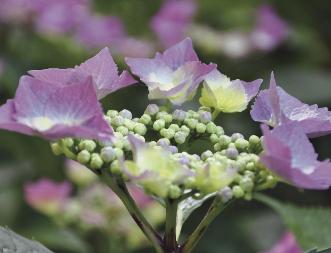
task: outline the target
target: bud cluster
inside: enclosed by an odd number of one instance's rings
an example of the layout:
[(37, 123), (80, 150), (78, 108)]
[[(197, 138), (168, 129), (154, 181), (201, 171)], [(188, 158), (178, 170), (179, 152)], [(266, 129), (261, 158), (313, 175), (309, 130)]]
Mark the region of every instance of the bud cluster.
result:
[[(150, 104), (146, 109), (143, 115), (138, 118), (134, 118), (129, 110), (116, 111), (110, 109), (104, 117), (114, 130), (114, 137), (110, 143), (102, 143), (91, 140), (79, 140), (67, 138), (51, 144), (54, 154), (64, 154), (68, 157), (78, 161), (97, 173), (101, 170), (106, 170), (114, 176), (118, 176), (126, 180), (131, 180), (144, 188), (148, 193), (164, 198), (178, 198), (190, 191), (198, 198), (209, 194), (219, 192), (224, 203), (233, 198), (244, 198), (249, 200), (255, 190), (270, 188), (277, 182), (277, 178), (259, 162), (259, 155), (262, 151), (261, 139), (257, 136), (253, 135), (246, 139), (239, 133), (235, 133), (230, 136), (225, 134), (223, 128), (213, 123), (209, 107), (202, 107), (197, 111), (188, 111), (176, 110), (171, 113), (161, 109), (155, 104)], [(139, 167), (135, 159), (144, 159), (148, 161), (149, 157), (137, 157), (141, 152), (135, 153), (129, 139), (130, 135), (143, 142), (151, 149), (166, 150), (169, 156), (165, 159), (154, 159), (153, 171), (147, 171), (143, 167), (142, 174), (150, 174), (152, 180), (160, 183), (146, 184), (146, 178), (139, 174), (139, 168), (134, 168), (137, 173), (134, 180), (128, 175), (124, 165), (126, 160)], [(198, 154), (190, 154), (189, 151), (195, 140), (208, 139), (210, 144), (210, 149)], [(168, 165), (160, 164), (165, 160), (172, 160), (172, 173)], [(174, 170), (178, 176), (174, 176)], [(182, 169), (183, 173), (177, 171)]]

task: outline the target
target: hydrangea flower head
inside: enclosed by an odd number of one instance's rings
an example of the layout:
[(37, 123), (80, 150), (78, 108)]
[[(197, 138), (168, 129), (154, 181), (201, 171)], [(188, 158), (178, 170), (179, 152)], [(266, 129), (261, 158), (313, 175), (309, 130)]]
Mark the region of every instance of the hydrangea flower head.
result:
[(262, 128), (264, 136), (263, 147), (264, 145), (264, 151), (261, 156), (261, 160), (263, 164), (276, 173), (276, 174), (290, 183), (298, 187), (308, 189), (328, 189), (331, 185), (331, 163), (328, 161), (321, 162), (317, 160), (317, 156), (312, 145), (303, 130), (296, 123), (288, 123), (275, 128), (271, 132), (265, 124)]
[(65, 205), (68, 199), (72, 189), (71, 185), (67, 182), (57, 183), (52, 181), (48, 179), (42, 179), (38, 181), (39, 182), (26, 184), (24, 188), (26, 201), (33, 207), (45, 213), (50, 215), (58, 213)]
[(302, 128), (304, 132), (311, 137), (315, 137), (325, 135), (331, 133), (331, 114), (327, 108), (320, 108), (316, 105), (309, 106), (296, 98), (290, 95), (283, 89), (277, 86), (273, 74), (271, 76), (269, 89), (264, 90), (258, 95), (252, 108), (251, 113), (253, 120), (267, 124), (274, 127), (290, 122), (294, 122)]
[(8, 100), (6, 104), (0, 107), (0, 128), (18, 132), (30, 135), (38, 135), (51, 140), (68, 137), (92, 138), (102, 140), (109, 139), (113, 131), (104, 119), (101, 107), (97, 100), (92, 83), (91, 78), (87, 78), (83, 83), (74, 84), (67, 86), (61, 86), (38, 80), (29, 76), (23, 76), (20, 80), (19, 86), (16, 92), (15, 98)]
[(108, 48), (104, 48), (95, 56), (89, 59), (80, 65), (74, 68), (62, 69), (56, 68), (52, 68), (41, 70), (32, 70), (28, 72), (31, 75), (37, 79), (51, 83), (59, 85), (69, 85), (73, 83), (80, 82), (85, 79), (89, 76), (92, 76), (93, 83), (98, 99), (101, 99), (107, 95), (117, 90), (132, 84), (136, 82), (132, 77), (127, 71), (123, 71), (119, 76), (118, 73), (118, 69), (110, 53)]
[(207, 65), (200, 62), (193, 48), (191, 39), (187, 38), (186, 39), (166, 50), (163, 54), (157, 53), (154, 59), (140, 58), (126, 58), (126, 62), (130, 67), (132, 72), (136, 75), (148, 86), (150, 99), (169, 99), (174, 104), (181, 104), (184, 102), (193, 98), (200, 83), (206, 75), (216, 68), (216, 65), (212, 64)]
[(232, 81), (226, 76), (221, 73), (217, 70), (214, 70), (205, 77), (204, 88), (203, 86), (200, 102), (203, 106), (207, 106), (212, 107), (220, 111), (228, 113), (236, 112), (240, 112), (246, 109), (251, 99), (256, 96), (257, 93), (262, 82), (261, 78), (251, 82), (245, 82), (238, 79)]

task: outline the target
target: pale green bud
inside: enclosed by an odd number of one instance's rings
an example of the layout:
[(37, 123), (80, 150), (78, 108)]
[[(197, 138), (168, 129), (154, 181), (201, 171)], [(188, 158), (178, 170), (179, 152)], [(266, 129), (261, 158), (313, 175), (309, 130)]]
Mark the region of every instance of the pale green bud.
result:
[(161, 119), (159, 119), (155, 121), (153, 125), (153, 129), (157, 131), (159, 131), (165, 127), (165, 120)]
[(90, 167), (93, 169), (100, 169), (103, 165), (104, 162), (103, 161), (101, 157), (98, 153), (93, 153), (91, 156)]
[(221, 126), (217, 126), (216, 129), (216, 134), (219, 135), (223, 135), (224, 134), (224, 130)]
[(96, 147), (96, 143), (94, 141), (90, 140), (83, 140), (85, 141), (81, 141), (78, 146), (80, 150), (88, 150), (86, 151), (92, 152), (94, 151)]
[(232, 190), (233, 194), (235, 198), (242, 198), (245, 194), (245, 193), (241, 187), (237, 185), (233, 187)]
[(235, 145), (238, 150), (246, 150), (248, 148), (249, 144), (249, 142), (247, 140), (243, 139), (238, 139), (235, 141)]
[(115, 148), (122, 149), (123, 147), (123, 140), (122, 142), (123, 138), (124, 137), (120, 138), (116, 138), (113, 143), (113, 145)]
[(180, 127), (176, 124), (172, 124), (168, 127), (171, 129), (175, 131), (176, 132), (180, 130)]
[(184, 111), (176, 109), (173, 113), (172, 116), (173, 114), (173, 119), (177, 120), (178, 121), (184, 121), (187, 115), (188, 114)]
[(168, 194), (171, 199), (176, 199), (180, 197), (181, 193), (181, 188), (180, 190), (179, 186), (175, 185), (171, 185), (169, 188), (169, 190)]
[(186, 133), (188, 136), (190, 134), (190, 130), (187, 126), (183, 125), (182, 125), (180, 129), (181, 131)]
[(219, 136), (215, 134), (211, 134), (210, 139), (210, 141), (214, 144), (219, 142)]
[(79, 152), (77, 156), (77, 161), (82, 164), (86, 164), (87, 163), (90, 161), (91, 156), (90, 152), (87, 151), (87, 150), (83, 150)]
[(216, 134), (217, 132), (217, 127), (213, 122), (209, 122), (206, 126), (208, 127), (206, 129), (209, 134)]
[(222, 147), (220, 143), (216, 143), (213, 147), (215, 151), (221, 151), (222, 149)]
[(246, 169), (249, 170), (253, 171), (254, 169), (255, 171), (255, 163), (253, 162), (248, 162), (246, 165)]
[(254, 135), (253, 135), (249, 137), (249, 143), (253, 145), (259, 145), (260, 143), (260, 138), (258, 136)]
[(108, 116), (104, 116), (105, 121), (110, 125), (112, 124), (112, 118)]
[(117, 175), (121, 175), (122, 173), (122, 169), (118, 160), (116, 160), (112, 162), (110, 166), (110, 169), (113, 174)]
[(230, 147), (225, 150), (225, 155), (230, 159), (236, 159), (239, 153), (238, 152), (236, 148)]
[(116, 128), (116, 132), (118, 132), (122, 134), (123, 135), (128, 135), (129, 131), (128, 128), (127, 128), (123, 126), (120, 126)]
[(53, 153), (56, 155), (61, 155), (62, 153), (62, 149), (60, 144), (59, 146), (59, 143), (54, 142), (56, 143), (51, 143), (51, 146), (50, 144)]
[(71, 138), (64, 138), (62, 141), (65, 146), (70, 148), (71, 147), (74, 145), (74, 140)]
[(116, 158), (120, 158), (124, 156), (124, 153), (122, 149), (118, 148), (114, 148)]
[(206, 125), (202, 123), (198, 123), (196, 126), (196, 131), (199, 133), (205, 133), (206, 129)]
[(233, 133), (231, 137), (231, 140), (234, 142), (239, 139), (244, 139), (244, 136), (242, 134), (238, 133)]
[(111, 117), (112, 118), (118, 116), (119, 113), (115, 110), (108, 110), (107, 112), (107, 116)]
[(147, 114), (144, 114), (140, 117), (139, 122), (145, 125), (148, 125), (151, 121), (151, 116)]
[(185, 143), (187, 135), (185, 135), (187, 134), (181, 131), (180, 131), (176, 133), (175, 132), (174, 138), (176, 142), (176, 143), (181, 144)]
[(166, 138), (162, 138), (158, 140), (157, 143), (158, 145), (163, 147), (171, 145), (170, 144), (170, 140)]
[(131, 121), (132, 117), (132, 113), (128, 110), (125, 109), (121, 111), (120, 110), (119, 115), (122, 116), (124, 118), (130, 119)]
[(240, 186), (245, 192), (249, 192), (252, 191), (252, 190), (254, 186), (254, 184), (252, 180), (250, 179), (252, 178), (247, 177), (243, 177), (240, 182)]
[(197, 125), (198, 124), (198, 120), (196, 119), (192, 119), (192, 118), (190, 119), (186, 119), (185, 122), (190, 129), (195, 129), (195, 128)]
[(113, 161), (116, 157), (116, 154), (114, 148), (110, 147), (106, 147), (102, 149), (100, 154), (103, 161), (108, 163), (109, 162)]
[(206, 151), (201, 154), (201, 158), (202, 160), (206, 160), (208, 158), (213, 156), (213, 152), (209, 150)]
[(112, 120), (112, 125), (116, 126), (120, 126), (124, 124), (124, 118), (121, 116), (115, 116)]
[(221, 135), (219, 138), (219, 142), (220, 144), (223, 148), (228, 147), (228, 146), (231, 142), (231, 138), (229, 136), (225, 135)]
[(221, 198), (222, 202), (225, 203), (232, 199), (233, 197), (233, 193), (231, 188), (227, 186), (225, 187), (218, 192), (218, 194)]
[(150, 115), (152, 116), (158, 113), (159, 111), (159, 107), (155, 104), (149, 104), (146, 109), (145, 112), (145, 113)]
[(126, 151), (130, 151), (131, 149), (131, 145), (127, 138), (125, 138), (125, 140), (124, 138), (122, 142), (123, 144), (123, 149)]
[(126, 127), (131, 131), (133, 131), (134, 127), (136, 124), (136, 123), (129, 119), (125, 118), (123, 123), (125, 127)]
[(175, 133), (175, 131), (171, 129), (162, 129), (160, 132), (160, 133), (164, 138), (171, 139), (174, 137)]
[(136, 123), (136, 124), (133, 130), (134, 130), (134, 132), (140, 135), (145, 135), (147, 131), (147, 129), (145, 125), (141, 123)]

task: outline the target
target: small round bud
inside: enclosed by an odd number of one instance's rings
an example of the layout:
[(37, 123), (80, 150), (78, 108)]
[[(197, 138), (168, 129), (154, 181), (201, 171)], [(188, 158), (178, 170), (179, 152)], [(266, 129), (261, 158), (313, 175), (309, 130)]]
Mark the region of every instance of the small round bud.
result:
[(259, 145), (260, 143), (260, 138), (258, 136), (254, 135), (253, 135), (249, 137), (249, 143), (253, 145)]
[(245, 193), (241, 187), (237, 185), (233, 187), (232, 190), (233, 194), (235, 198), (242, 198), (245, 194)]
[(159, 119), (155, 121), (153, 125), (153, 129), (157, 131), (159, 131), (165, 127), (165, 121), (163, 119)]
[(219, 142), (219, 136), (215, 134), (211, 134), (210, 139), (210, 141), (214, 144)]
[(215, 151), (221, 151), (222, 149), (222, 147), (220, 143), (216, 143), (213, 147)]
[(172, 116), (173, 114), (173, 119), (179, 121), (184, 121), (187, 115), (188, 114), (184, 111), (176, 109), (173, 113)]
[(130, 119), (131, 121), (132, 117), (132, 113), (128, 110), (125, 109), (121, 111), (120, 110), (119, 115), (122, 116), (124, 118)]
[(104, 116), (105, 121), (110, 125), (112, 124), (112, 118), (108, 116)]
[(168, 127), (171, 129), (175, 131), (176, 132), (180, 130), (180, 127), (176, 124), (172, 124)]
[(181, 131), (180, 131), (176, 133), (175, 132), (174, 138), (176, 142), (176, 143), (181, 144), (185, 143), (187, 135), (185, 135), (187, 134)]
[(52, 151), (55, 155), (61, 155), (62, 153), (62, 149), (60, 144), (59, 146), (59, 144), (55, 142), (56, 143), (51, 143), (51, 147)]
[(225, 155), (230, 159), (236, 159), (238, 155), (239, 154), (237, 149), (235, 148), (229, 147), (231, 148), (227, 148), (225, 151)]
[(225, 187), (218, 192), (220, 193), (218, 193), (221, 198), (222, 202), (225, 203), (232, 199), (233, 195), (232, 189), (231, 188), (227, 186), (228, 187)]
[(188, 165), (190, 163), (190, 159), (186, 156), (181, 156), (178, 161), (183, 165)]
[(197, 127), (198, 121), (195, 119), (191, 119), (193, 118), (189, 119), (186, 119), (185, 122), (190, 129), (195, 129), (196, 125)]
[(187, 126), (183, 125), (182, 125), (180, 129), (180, 130), (188, 135), (190, 134), (190, 130)]
[(114, 148), (116, 158), (120, 158), (124, 156), (124, 153), (122, 149), (118, 148)]
[(118, 116), (118, 112), (115, 110), (108, 110), (107, 112), (107, 116), (111, 117), (112, 118), (116, 116)]
[(96, 147), (96, 143), (94, 141), (90, 140), (84, 140), (80, 142), (79, 145), (78, 144), (80, 150), (84, 150), (84, 149), (90, 152), (93, 152)]
[(246, 165), (246, 169), (251, 171), (255, 170), (255, 163), (253, 162), (248, 162)]
[(206, 151), (201, 154), (201, 158), (202, 160), (206, 160), (208, 158), (213, 156), (213, 155), (212, 151), (208, 150)]
[(162, 129), (160, 132), (160, 133), (164, 138), (171, 139), (174, 137), (175, 133), (175, 131), (171, 129)]
[(159, 107), (155, 104), (149, 104), (145, 110), (145, 113), (152, 116), (158, 113), (159, 111)]
[(246, 150), (248, 148), (249, 144), (249, 142), (247, 140), (243, 139), (238, 139), (235, 141), (235, 145), (238, 150)]
[(120, 126), (124, 124), (124, 118), (121, 116), (115, 116), (112, 120), (112, 125), (116, 126)]
[(223, 135), (224, 134), (224, 130), (221, 126), (217, 126), (216, 129), (216, 134), (219, 135)]
[(164, 147), (166, 147), (170, 145), (170, 143), (169, 139), (165, 138), (161, 138), (163, 139), (160, 139), (157, 141), (157, 145)]
[(91, 156), (90, 152), (87, 151), (87, 150), (83, 150), (79, 152), (77, 156), (77, 161), (82, 164), (86, 164), (87, 163), (90, 161)]
[(129, 129), (124, 126), (120, 126), (116, 128), (116, 132), (118, 132), (122, 134), (123, 136), (128, 135), (129, 131)]
[(91, 156), (90, 167), (93, 169), (100, 169), (103, 165), (103, 161), (100, 155), (96, 153), (93, 153)]
[(72, 138), (64, 138), (62, 141), (65, 146), (70, 148), (71, 147), (74, 145), (74, 142)]
[(203, 134), (201, 133), (205, 133), (206, 129), (206, 125), (202, 123), (198, 123), (196, 126), (196, 130), (197, 132)]
[(178, 148), (175, 146), (172, 145), (168, 147), (170, 152), (173, 154), (179, 153), (178, 152)]
[(179, 186), (175, 185), (171, 185), (169, 188), (169, 190), (168, 194), (171, 199), (176, 199), (180, 197), (181, 193), (181, 188), (180, 190)]
[(137, 123), (134, 127), (134, 132), (140, 135), (145, 135), (147, 131), (147, 129), (145, 125), (141, 123)]
[(199, 111), (199, 116), (200, 116), (199, 118), (201, 122), (206, 124), (210, 122), (211, 122), (212, 118), (212, 116), (210, 112), (205, 111), (201, 111), (200, 113)]
[(112, 162), (110, 166), (110, 169), (112, 173), (116, 175), (120, 175), (122, 174), (122, 170), (120, 164), (118, 160), (116, 160)]
[(116, 155), (115, 150), (111, 147), (106, 147), (102, 149), (100, 154), (103, 161), (108, 163), (109, 162), (113, 161), (116, 157)]
[(231, 139), (230, 137), (226, 135), (223, 135), (219, 137), (219, 142), (222, 147), (229, 147), (227, 146), (231, 143)]
[(252, 180), (248, 177), (243, 177), (240, 182), (240, 187), (246, 192), (248, 192), (252, 191), (252, 190), (254, 186), (254, 184)]
[(206, 129), (209, 134), (213, 134), (214, 132), (216, 135), (217, 130), (217, 126), (214, 124), (216, 123), (210, 122), (206, 125), (207, 127)]
[(136, 123), (129, 119), (125, 118), (124, 117), (123, 125), (127, 128), (128, 128), (129, 131), (133, 131), (134, 127), (136, 124)]
[(233, 133), (235, 134), (232, 134), (231, 138), (232, 142), (234, 142), (239, 139), (244, 139), (244, 136), (242, 134), (238, 133)]
[(151, 116), (147, 114), (144, 114), (140, 117), (139, 122), (145, 125), (148, 125), (151, 121)]

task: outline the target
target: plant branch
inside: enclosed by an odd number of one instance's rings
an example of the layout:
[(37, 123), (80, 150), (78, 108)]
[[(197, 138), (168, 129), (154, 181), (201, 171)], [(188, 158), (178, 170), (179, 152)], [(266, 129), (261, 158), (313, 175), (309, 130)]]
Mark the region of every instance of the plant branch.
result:
[(164, 243), (166, 252), (172, 253), (177, 251), (177, 247), (176, 232), (177, 212), (178, 206), (178, 201), (176, 200), (168, 200), (166, 204), (166, 221), (165, 228)]
[(155, 249), (157, 253), (163, 253), (162, 247), (163, 241), (161, 237), (154, 229), (146, 219), (136, 204), (134, 200), (131, 196), (124, 182), (111, 176), (106, 172), (102, 171), (102, 178), (107, 184), (121, 200), (131, 216), (142, 231), (152, 244)]
[(195, 230), (189, 237), (182, 247), (181, 253), (190, 253), (196, 246), (200, 240), (203, 236), (209, 226), (216, 217), (228, 206), (230, 202), (224, 204), (219, 196), (216, 196), (214, 200), (202, 221), (200, 223)]

